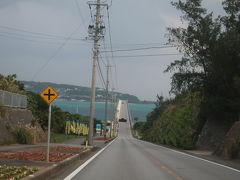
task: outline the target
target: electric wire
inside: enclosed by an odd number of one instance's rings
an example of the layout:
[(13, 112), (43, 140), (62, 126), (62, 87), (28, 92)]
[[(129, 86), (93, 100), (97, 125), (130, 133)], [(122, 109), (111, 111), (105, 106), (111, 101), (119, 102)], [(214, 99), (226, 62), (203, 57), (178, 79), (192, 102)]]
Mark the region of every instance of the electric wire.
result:
[(56, 50), (47, 60), (39, 70), (34, 74), (32, 79), (31, 80), (33, 81), (41, 71), (45, 70), (44, 69), (55, 57), (63, 48), (68, 42), (72, 36), (74, 34), (79, 30), (80, 26), (78, 26), (68, 37)]
[(106, 65), (107, 67), (107, 64), (104, 60), (101, 54), (99, 54), (101, 60), (105, 67)]
[(113, 77), (112, 68), (110, 68), (110, 78), (112, 86), (111, 90), (112, 89), (114, 89), (114, 82)]
[[(68, 37), (57, 35), (50, 34), (39, 32), (35, 32), (23, 29), (12, 27), (0, 25), (0, 29), (6, 29), (11, 31), (20, 32), (26, 34), (31, 34), (37, 36), (35, 37), (43, 38), (44, 36), (46, 37), (50, 37), (58, 39), (69, 39)], [(72, 39), (78, 40), (82, 40), (84, 39), (79, 39), (73, 38)]]
[(24, 41), (36, 43), (52, 44), (61, 44), (57, 42), (44, 41), (31, 39), (24, 38), (16, 36), (14, 36), (4, 35), (0, 33), (0, 38), (3, 38), (12, 39)]
[(116, 88), (117, 90), (118, 88), (118, 78), (117, 67), (116, 62), (114, 58), (113, 49), (112, 39), (111, 30), (110, 20), (109, 9), (107, 8), (108, 25), (108, 29), (109, 37), (110, 44), (111, 54), (112, 60), (114, 64), (115, 74)]
[(84, 27), (87, 32), (87, 27), (84, 19), (82, 14), (80, 6), (78, 0), (75, 0), (75, 1), (78, 11), (79, 14)]
[(100, 78), (102, 85), (105, 90), (106, 87), (106, 82), (105, 82), (101, 68), (99, 60), (99, 58), (97, 58), (97, 67)]
[(153, 54), (139, 55), (130, 55), (116, 56), (113, 57), (117, 58), (130, 58), (145, 57), (151, 57), (166, 56), (179, 56), (183, 54), (172, 53), (174, 54)]
[[(109, 57), (107, 54), (107, 52), (104, 53), (104, 54), (107, 61), (107, 63), (106, 67), (108, 67), (109, 66), (111, 70), (112, 65), (111, 67), (110, 63), (109, 58), (112, 58), (112, 56)], [(105, 50), (106, 48), (106, 43), (104, 39), (103, 40)], [(112, 81), (112, 86), (114, 86), (114, 82)], [(112, 74), (109, 75), (112, 76)], [(112, 79), (112, 77), (110, 78)]]
[[(16, 35), (12, 33), (2, 33), (0, 30), (0, 38), (5, 38), (10, 39), (23, 41), (36, 43), (51, 44), (57, 44), (57, 45), (61, 44), (64, 39), (60, 40), (56, 39), (56, 40), (46, 37), (40, 38), (29, 37), (24, 35), (20, 35), (16, 34)], [(72, 44), (79, 43), (81, 42), (79, 41), (74, 41), (76, 42), (71, 42)], [(72, 41), (72, 39), (69, 39), (69, 41)], [(82, 42), (85, 40), (81, 41)]]
[[(123, 49), (109, 50), (105, 52), (123, 52), (136, 51), (147, 50), (154, 49), (158, 49), (173, 48), (177, 46), (153, 46), (151, 47), (145, 47), (141, 48), (129, 49)], [(104, 52), (103, 50), (102, 52)]]
[(144, 46), (146, 45), (151, 46), (162, 45), (166, 45), (168, 44), (164, 44), (155, 42), (156, 43), (116, 43), (113, 45), (125, 46), (123, 47), (128, 46)]

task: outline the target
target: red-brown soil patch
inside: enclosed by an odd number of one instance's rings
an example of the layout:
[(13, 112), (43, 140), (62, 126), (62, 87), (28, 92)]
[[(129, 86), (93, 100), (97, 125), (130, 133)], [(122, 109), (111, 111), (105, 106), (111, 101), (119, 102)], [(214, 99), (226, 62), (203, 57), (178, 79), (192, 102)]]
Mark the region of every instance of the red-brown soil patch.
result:
[[(9, 152), (7, 153), (0, 153), (0, 158), (14, 159), (17, 160), (36, 161), (46, 161), (46, 153), (44, 152)], [(63, 160), (69, 157), (73, 156), (73, 154), (68, 153), (50, 152), (49, 158), (50, 162), (58, 162)]]

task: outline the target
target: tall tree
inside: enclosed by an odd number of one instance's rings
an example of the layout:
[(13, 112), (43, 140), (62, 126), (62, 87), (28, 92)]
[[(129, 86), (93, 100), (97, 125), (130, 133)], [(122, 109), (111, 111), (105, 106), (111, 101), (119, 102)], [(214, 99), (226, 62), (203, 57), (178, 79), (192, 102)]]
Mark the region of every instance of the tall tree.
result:
[(182, 18), (187, 22), (188, 26), (185, 28), (169, 28), (169, 42), (178, 46), (179, 50), (185, 54), (182, 59), (176, 61), (169, 66), (166, 71), (175, 71), (175, 72), (172, 78), (172, 92), (176, 94), (182, 93), (184, 91), (200, 91), (204, 97), (203, 99), (201, 112), (206, 116), (212, 116), (213, 119), (220, 119), (224, 120), (228, 119), (237, 120), (237, 115), (239, 111), (239, 106), (240, 62), (240, 48), (239, 28), (240, 20), (240, 4), (239, 0), (225, 0), (223, 3), (223, 7), (227, 14), (226, 16), (220, 17), (213, 19), (213, 13), (207, 13), (207, 10), (201, 7), (201, 0), (188, 0), (184, 1), (180, 0), (172, 3), (177, 9), (181, 10), (183, 14)]

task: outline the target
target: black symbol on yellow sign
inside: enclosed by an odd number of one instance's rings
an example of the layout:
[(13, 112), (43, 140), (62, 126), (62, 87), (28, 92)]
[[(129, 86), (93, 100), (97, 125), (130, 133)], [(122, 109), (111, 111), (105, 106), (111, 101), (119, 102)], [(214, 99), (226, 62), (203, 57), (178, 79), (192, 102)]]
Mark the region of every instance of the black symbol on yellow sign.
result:
[(41, 92), (40, 95), (45, 101), (49, 104), (55, 100), (58, 96), (58, 94), (56, 90), (55, 90), (50, 86), (49, 86)]

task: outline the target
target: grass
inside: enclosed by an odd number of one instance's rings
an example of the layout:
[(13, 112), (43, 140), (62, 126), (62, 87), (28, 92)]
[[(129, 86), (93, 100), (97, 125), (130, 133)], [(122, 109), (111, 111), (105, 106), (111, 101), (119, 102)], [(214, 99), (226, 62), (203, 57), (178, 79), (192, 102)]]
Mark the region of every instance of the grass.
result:
[(84, 137), (85, 136), (72, 135), (68, 135), (56, 133), (51, 133), (51, 142), (54, 143), (61, 143), (68, 140), (78, 138)]
[(16, 139), (18, 143), (23, 144), (30, 144), (33, 138), (31, 134), (27, 129), (23, 128), (16, 128), (12, 133), (13, 135)]

